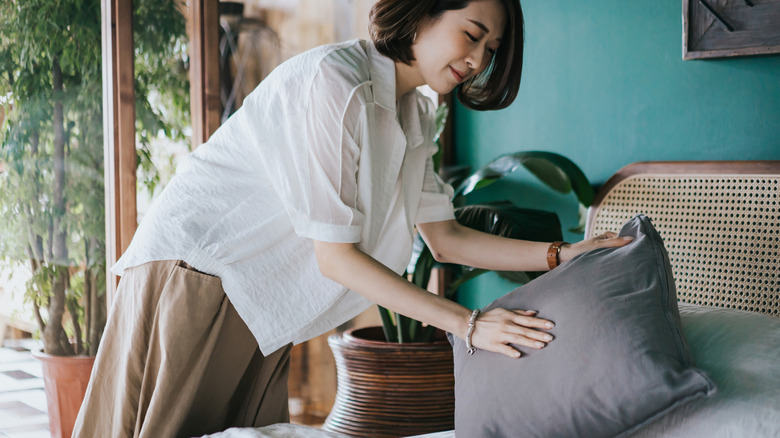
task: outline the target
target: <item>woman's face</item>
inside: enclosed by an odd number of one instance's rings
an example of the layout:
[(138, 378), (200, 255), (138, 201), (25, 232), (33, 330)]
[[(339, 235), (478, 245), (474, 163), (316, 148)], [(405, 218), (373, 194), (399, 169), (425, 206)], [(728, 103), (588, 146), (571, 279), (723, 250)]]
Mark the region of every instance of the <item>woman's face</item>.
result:
[(506, 10), (499, 0), (474, 0), (463, 9), (447, 11), (438, 19), (421, 25), (412, 48), (415, 59), (411, 65), (417, 68), (422, 80), (439, 94), (448, 94), (460, 83), (481, 73), (489, 64), (501, 41), (506, 21)]

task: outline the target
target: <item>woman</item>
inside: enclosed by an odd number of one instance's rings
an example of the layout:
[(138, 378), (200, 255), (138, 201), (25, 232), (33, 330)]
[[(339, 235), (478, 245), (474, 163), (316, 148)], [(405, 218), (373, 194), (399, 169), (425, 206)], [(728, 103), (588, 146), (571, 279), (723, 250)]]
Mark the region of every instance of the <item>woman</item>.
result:
[[(553, 338), (543, 330), (553, 325), (530, 311), (497, 309), (478, 316), (471, 310), (417, 288), (400, 276), (410, 256), (415, 224), (438, 260), (500, 270), (545, 270), (547, 253), (556, 255), (559, 246), (496, 237), (461, 227), (454, 219), (450, 197), (453, 191), (433, 173), (433, 107), (415, 88), (426, 83), (440, 94), (457, 90), (463, 104), (483, 110), (507, 107), (518, 93), (522, 61), (523, 21), (518, 0), (380, 0), (372, 10), (372, 42), (354, 41), (314, 49), (282, 64), (245, 99), (244, 104), (206, 143), (191, 154), (140, 225), (132, 244), (113, 269), (122, 278), (74, 436), (189, 436), (218, 431), (233, 426), (258, 426), (288, 420), (286, 385), (289, 345), (315, 337), (354, 317), (373, 303), (461, 336), (477, 348), (519, 357), (511, 343), (540, 349)], [(559, 248), (559, 262), (594, 248), (628, 243), (610, 235)]]

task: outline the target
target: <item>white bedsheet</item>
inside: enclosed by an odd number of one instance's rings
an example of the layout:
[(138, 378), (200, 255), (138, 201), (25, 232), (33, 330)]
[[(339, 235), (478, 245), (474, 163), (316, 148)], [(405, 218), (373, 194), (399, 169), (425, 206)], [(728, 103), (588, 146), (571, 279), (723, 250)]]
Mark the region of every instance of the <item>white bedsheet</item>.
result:
[(680, 310), (684, 332), (697, 366), (707, 372), (718, 385), (718, 392), (715, 396), (696, 400), (679, 408), (635, 433), (631, 438), (659, 437), (700, 438), (721, 437), (780, 437), (780, 318), (727, 309), (702, 307), (680, 304)]
[[(684, 332), (697, 366), (709, 373), (718, 386), (718, 393), (712, 397), (696, 400), (679, 408), (633, 434), (632, 438), (666, 437), (673, 438), (749, 437), (754, 438), (780, 437), (780, 318), (728, 309), (710, 308), (680, 304), (680, 310)], [(285, 424), (254, 429), (248, 428), (234, 429), (208, 436), (214, 438), (333, 438), (342, 436), (308, 427)], [(455, 438), (453, 430), (409, 438)]]
[(276, 424), (274, 425), (258, 428), (231, 428), (219, 433), (204, 436), (204, 437), (223, 438), (342, 438), (343, 435), (326, 432), (318, 429), (305, 426), (289, 424)]

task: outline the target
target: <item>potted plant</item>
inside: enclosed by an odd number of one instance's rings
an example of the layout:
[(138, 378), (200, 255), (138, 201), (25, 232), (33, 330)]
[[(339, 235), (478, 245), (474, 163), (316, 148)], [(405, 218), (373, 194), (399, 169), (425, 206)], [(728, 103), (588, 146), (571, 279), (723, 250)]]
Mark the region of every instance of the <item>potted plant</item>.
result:
[[(454, 379), (451, 347), (440, 330), (379, 307), (383, 327), (356, 328), (328, 338), (336, 360), (338, 380), (336, 401), (325, 423), (324, 429), (356, 436), (400, 436), (420, 434), (452, 429), (454, 425)], [(551, 152), (529, 151), (501, 156), (466, 178), (455, 178), (453, 184), (456, 188), (454, 198), (456, 220), (464, 226), (506, 237), (526, 240), (549, 241), (561, 240), (562, 230), (556, 213), (521, 208), (508, 201), (466, 206), (466, 196), (476, 190), (481, 190), (521, 167), (527, 169), (548, 187), (561, 193), (575, 193), (580, 205), (580, 228), (584, 223), (584, 213), (593, 200), (594, 192), (583, 172), (567, 158)], [(447, 286), (445, 297), (451, 298), (461, 284), (488, 271), (463, 266), (438, 264), (418, 234), (407, 273), (414, 284), (426, 289), (434, 269), (450, 269), (455, 273), (453, 282)], [(542, 274), (537, 272), (506, 272), (498, 274), (518, 283), (524, 283)], [(438, 113), (439, 134), (446, 112), (444, 116)]]
[[(30, 0), (0, 2), (0, 105), (5, 119), (0, 121), (0, 168), (0, 259), (12, 266), (26, 265), (32, 274), (26, 285), (25, 297), (38, 324), (44, 352), (34, 354), (42, 361), (52, 436), (69, 436), (83, 396), (106, 320), (105, 284), (106, 278), (101, 77), (101, 29), (99, 1)], [(182, 136), (178, 121), (170, 122), (161, 116), (162, 105), (149, 98), (152, 91), (168, 99), (170, 109), (188, 108), (187, 96), (176, 90), (186, 90), (186, 72), (174, 56), (185, 34), (185, 22), (174, 0), (164, 2), (145, 0), (136, 2), (138, 28), (146, 31), (135, 34), (140, 59), (136, 62), (137, 105), (140, 167), (148, 170), (141, 177), (152, 185), (157, 181), (155, 169), (149, 160), (148, 140), (162, 130), (169, 137)], [(173, 93), (158, 87), (170, 85)]]

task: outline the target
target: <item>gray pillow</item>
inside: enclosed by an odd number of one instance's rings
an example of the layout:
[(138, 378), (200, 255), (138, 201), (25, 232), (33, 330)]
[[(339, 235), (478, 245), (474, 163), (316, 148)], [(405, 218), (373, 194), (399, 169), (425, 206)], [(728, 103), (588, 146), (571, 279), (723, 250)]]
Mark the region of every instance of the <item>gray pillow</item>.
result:
[(698, 397), (715, 394), (716, 386), (706, 374), (695, 368), (686, 342), (682, 334), (675, 287), (667, 253), (660, 237), (647, 217), (638, 215), (624, 225), (619, 235), (635, 236), (634, 242), (619, 248), (598, 249), (579, 255), (550, 272), (494, 301), (482, 311), (498, 307), (539, 311), (538, 316), (555, 321), (554, 340), (540, 351), (515, 345), (524, 355), (518, 359), (480, 350), (472, 356), (467, 355), (464, 341), (449, 335), (454, 351), (456, 408), (455, 413), (455, 432), (458, 437), (622, 437), (680, 405)]

